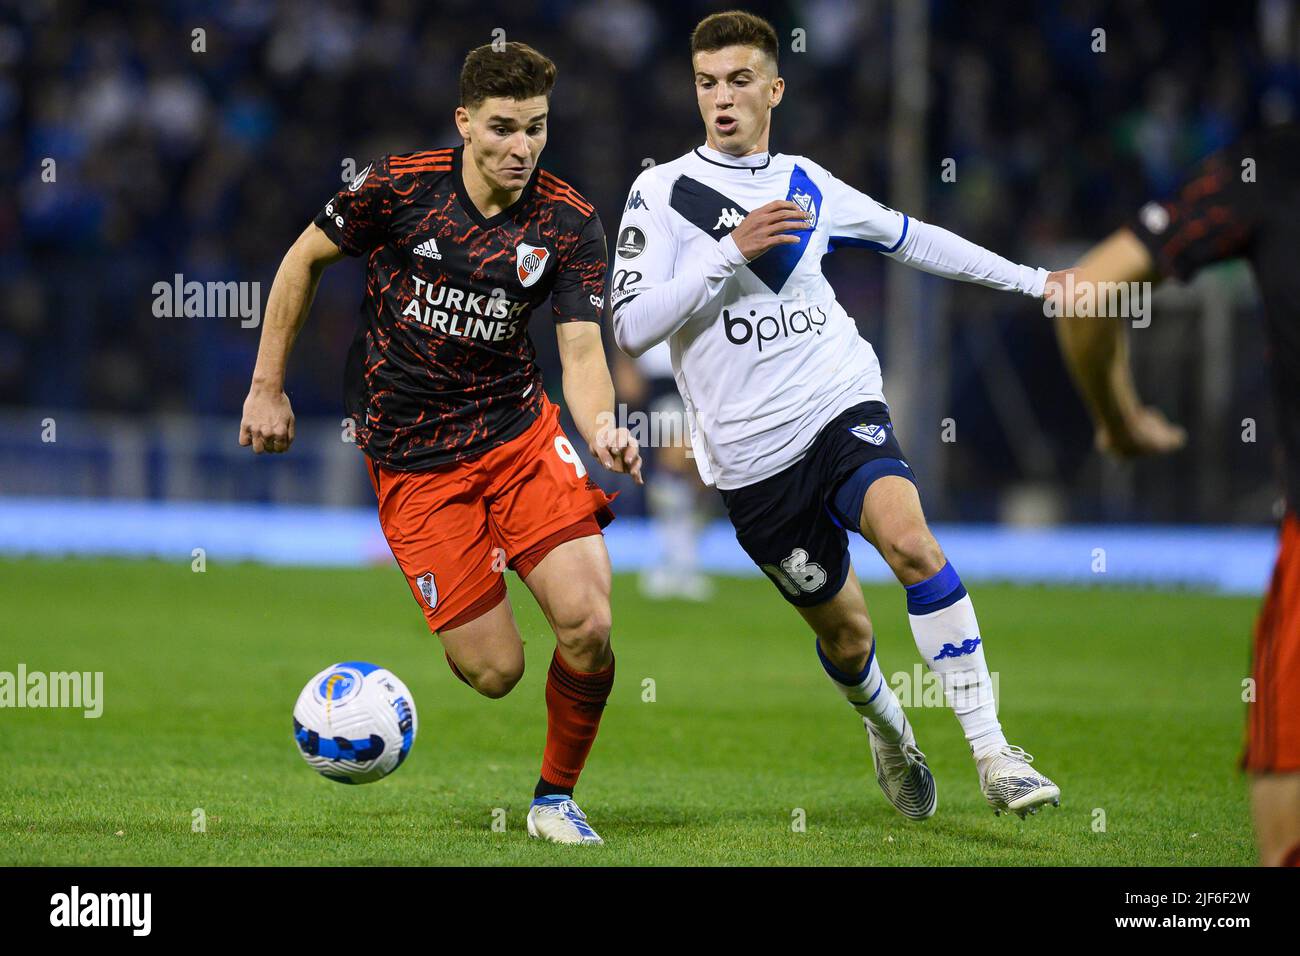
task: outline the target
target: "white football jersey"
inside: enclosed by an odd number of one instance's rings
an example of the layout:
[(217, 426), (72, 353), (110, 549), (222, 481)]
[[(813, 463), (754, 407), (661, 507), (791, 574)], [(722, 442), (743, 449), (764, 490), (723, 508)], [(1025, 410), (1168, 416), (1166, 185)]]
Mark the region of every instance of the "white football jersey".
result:
[(672, 363), (670, 347), (667, 340), (663, 340), (639, 356), (636, 360), (637, 367), (643, 376), (654, 379), (664, 379), (673, 378), (675, 374)]
[[(871, 400), (884, 401), (880, 367), (875, 352), (839, 303), (821, 268), (822, 256), (840, 246), (856, 246), (891, 254), (928, 271), (1040, 296), (1047, 271), (1017, 266), (943, 230), (911, 219), (849, 186), (806, 157), (778, 154), (735, 157), (702, 146), (675, 160), (645, 169), (631, 188), (616, 243), (612, 290), (615, 337), (624, 350), (637, 356), (667, 337), (674, 377), (687, 408), (690, 437), (702, 480), (725, 490), (746, 486), (778, 473), (802, 457), (822, 428), (850, 406)], [(750, 212), (774, 200), (791, 200), (812, 214), (814, 228), (801, 234), (798, 244), (779, 245), (748, 263), (728, 235)]]

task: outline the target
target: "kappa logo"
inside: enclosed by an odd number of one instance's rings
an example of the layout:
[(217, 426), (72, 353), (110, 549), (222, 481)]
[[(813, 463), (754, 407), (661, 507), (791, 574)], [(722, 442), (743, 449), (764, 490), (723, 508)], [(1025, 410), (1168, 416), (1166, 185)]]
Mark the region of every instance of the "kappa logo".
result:
[(732, 229), (738, 226), (744, 220), (744, 215), (742, 214), (733, 207), (726, 207), (721, 210), (719, 217), (712, 229), (716, 231), (722, 228)]
[(981, 643), (981, 637), (964, 639), (959, 647), (949, 643), (945, 643), (939, 653), (932, 659), (936, 661), (948, 658), (955, 658), (974, 653)]
[(550, 253), (545, 247), (531, 245), (527, 243), (519, 243), (516, 248), (516, 257), (517, 274), (523, 288), (531, 287), (538, 281), (544, 272)]
[(888, 436), (885, 426), (877, 424), (869, 424), (863, 423), (849, 429), (853, 435), (875, 446), (883, 445)]
[(416, 578), (416, 584), (420, 594), (431, 610), (436, 608), (438, 597), (434, 573), (430, 572), (426, 572)]
[(435, 238), (431, 237), (416, 246), (413, 250), (413, 254), (430, 258), (435, 260), (439, 260), (443, 257), (438, 248)]
[(639, 190), (635, 190), (631, 194), (624, 210), (629, 212), (642, 208), (649, 209)]

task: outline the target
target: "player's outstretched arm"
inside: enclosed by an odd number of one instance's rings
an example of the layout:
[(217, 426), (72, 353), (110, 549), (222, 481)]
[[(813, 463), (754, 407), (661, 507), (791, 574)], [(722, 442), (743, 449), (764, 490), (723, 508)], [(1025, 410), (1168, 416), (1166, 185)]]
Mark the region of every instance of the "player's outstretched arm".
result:
[(580, 321), (557, 324), (557, 339), (563, 372), (563, 391), (570, 412), (591, 453), (606, 468), (614, 472), (630, 474), (640, 485), (642, 464), (638, 444), (626, 428), (617, 427), (614, 406), (615, 395), (598, 323)]
[(284, 453), (294, 440), (294, 417), (284, 386), (287, 360), (297, 334), (309, 312), (323, 268), (343, 258), (343, 252), (313, 223), (308, 225), (283, 258), (274, 280), (266, 306), (258, 353), (251, 386), (243, 407), (239, 441), (242, 446), (251, 445), (255, 453)]
[(941, 227), (919, 220), (886, 206), (809, 162), (821, 179), (825, 198), (822, 205), (823, 223), (829, 232), (828, 251), (842, 245), (872, 249), (920, 270), (946, 278), (972, 282), (1003, 291), (1016, 291), (1040, 298), (1050, 272), (1014, 263)]
[[(1128, 228), (1120, 229), (1089, 251), (1071, 273), (1072, 285), (1067, 285), (1062, 274), (1054, 274), (1047, 284), (1046, 295), (1057, 302), (1055, 329), (1064, 360), (1096, 426), (1096, 442), (1100, 449), (1124, 458), (1172, 452), (1186, 444), (1185, 430), (1170, 423), (1159, 410), (1142, 405), (1134, 382), (1124, 328), (1117, 318), (1085, 316), (1079, 308), (1065, 308), (1064, 296), (1071, 287), (1077, 299), (1098, 282), (1119, 283), (1141, 281), (1151, 275), (1154, 265), (1149, 251)], [(1105, 301), (1094, 294), (1090, 301)]]
[(1014, 291), (1040, 298), (1050, 275), (1049, 270), (1014, 263), (941, 227), (908, 217), (906, 224), (906, 232), (897, 248), (887, 253), (893, 258), (926, 272), (948, 278), (972, 282), (1003, 291)]

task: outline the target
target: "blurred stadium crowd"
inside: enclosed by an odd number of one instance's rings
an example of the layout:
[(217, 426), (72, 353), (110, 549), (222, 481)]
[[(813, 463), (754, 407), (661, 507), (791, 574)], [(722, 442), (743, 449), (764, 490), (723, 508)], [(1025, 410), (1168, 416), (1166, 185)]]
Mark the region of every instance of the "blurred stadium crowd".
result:
[[(628, 185), (647, 159), (671, 159), (702, 140), (688, 65), (687, 37), (698, 17), (734, 3), (651, 4), (642, 0), (555, 0), (531, 4), (478, 0), (266, 3), (247, 0), (137, 4), (27, 0), (0, 17), (0, 405), (140, 414), (169, 411), (238, 416), (257, 345), (257, 331), (230, 319), (158, 319), (152, 309), (154, 283), (173, 280), (259, 281), (265, 298), (283, 250), (339, 186), (349, 159), (360, 169), (373, 155), (456, 143), (451, 118), (461, 57), (500, 29), (543, 50), (560, 65), (545, 165), (577, 186), (600, 209), (608, 234), (616, 230)], [(927, 153), (934, 164), (924, 216), (1018, 261), (1042, 264), (1106, 235), (1149, 198), (1168, 195), (1191, 163), (1251, 125), (1291, 117), (1300, 101), (1297, 12), (1290, 0), (1024, 3), (1013, 0), (931, 0)], [(743, 4), (773, 20), (781, 34), (806, 30), (806, 52), (784, 55), (787, 98), (776, 114), (774, 149), (810, 155), (889, 205), (890, 3), (878, 0)], [(1058, 410), (1045, 426), (1050, 479), (1066, 483), (1092, 459), (1090, 430), (1058, 360), (1051, 327), (1030, 302), (962, 288), (948, 299), (954, 323), (989, 322), (1036, 406)], [(989, 517), (982, 488), (1024, 478), (1014, 434), (974, 367), (980, 346), (954, 333), (945, 371), (950, 401), (968, 423), (943, 505), (950, 516)], [(328, 273), (290, 367), (291, 396), (298, 416), (339, 417), (342, 359), (357, 319), (362, 269), (341, 266)], [(879, 349), (885, 265), (876, 256), (839, 256), (830, 273), (847, 307)], [(541, 317), (533, 333), (558, 400), (554, 342)], [(1167, 518), (1208, 518), (1189, 500), (1158, 513)], [(1233, 388), (1258, 391), (1265, 416), (1259, 376), (1241, 375)], [(940, 181), (940, 162), (957, 160), (957, 182)], [(1106, 30), (1106, 53), (1092, 52), (1094, 28)], [(55, 183), (41, 178), (46, 157), (57, 161)], [(193, 30), (202, 28), (205, 50), (195, 52)], [(1080, 502), (1075, 517), (1096, 517)]]

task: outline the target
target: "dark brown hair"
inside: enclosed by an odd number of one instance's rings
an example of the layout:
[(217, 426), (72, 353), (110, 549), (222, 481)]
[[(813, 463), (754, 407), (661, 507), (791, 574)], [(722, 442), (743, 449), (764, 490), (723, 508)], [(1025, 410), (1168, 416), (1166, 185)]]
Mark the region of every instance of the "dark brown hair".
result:
[(473, 108), (492, 96), (520, 100), (538, 96), (549, 96), (555, 82), (556, 66), (551, 60), (527, 44), (513, 41), (496, 50), (491, 43), (474, 48), (466, 57), (461, 71), (459, 83), (461, 106)]
[(760, 16), (739, 10), (731, 10), (710, 15), (699, 22), (691, 34), (691, 54), (716, 51), (729, 46), (748, 46), (757, 48), (772, 58), (774, 63), (778, 60), (779, 44), (777, 33), (772, 24)]

